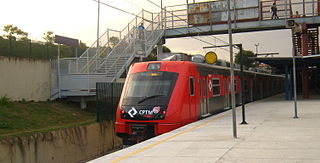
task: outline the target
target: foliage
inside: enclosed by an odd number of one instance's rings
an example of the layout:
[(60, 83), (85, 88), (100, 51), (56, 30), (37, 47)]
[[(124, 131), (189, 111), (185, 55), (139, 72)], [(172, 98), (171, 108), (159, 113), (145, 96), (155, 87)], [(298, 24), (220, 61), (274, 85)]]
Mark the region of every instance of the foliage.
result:
[[(57, 57), (58, 51), (58, 46), (54, 44), (45, 44), (38, 42), (30, 42), (30, 40), (26, 41), (17, 41), (13, 40), (11, 41), (7, 39), (0, 38), (0, 56), (6, 56), (17, 57), (35, 59), (53, 59)], [(61, 57), (74, 57), (76, 54), (76, 48), (71, 47), (63, 45), (62, 44), (60, 48), (61, 52)], [(78, 56), (80, 55), (87, 49), (86, 44), (80, 42), (80, 46), (77, 50)]]
[(40, 59), (51, 59), (56, 57), (57, 55), (57, 46), (55, 45), (50, 45), (50, 46), (39, 43), (35, 43), (28, 41), (19, 41), (4, 39), (0, 38), (0, 56), (20, 57), (21, 58)]
[(1, 96), (3, 97), (0, 97), (0, 106), (7, 107), (12, 107), (12, 101), (9, 97), (5, 96)]
[[(157, 59), (157, 48), (156, 47), (151, 51), (150, 55), (145, 59), (148, 61), (156, 61)], [(164, 46), (163, 47), (163, 52), (166, 53), (170, 53), (171, 51), (168, 47)]]
[(23, 31), (17, 27), (12, 24), (7, 24), (9, 25), (5, 25), (3, 29), (7, 34), (6, 34), (3, 36), (10, 40), (16, 40), (18, 37), (18, 39), (23, 41), (28, 40), (28, 33)]
[(120, 41), (118, 37), (115, 37), (113, 36), (109, 38), (111, 48), (114, 48), (119, 42)]
[(22, 103), (20, 102), (11, 102), (13, 107), (9, 108), (0, 105), (0, 139), (4, 137), (16, 135), (22, 135), (30, 133), (53, 130), (56, 129), (76, 126), (83, 125), (95, 122), (95, 114), (84, 111), (79, 109), (78, 106), (73, 103), (63, 102), (65, 101), (53, 102), (26, 102), (26, 101)]
[[(250, 67), (255, 67), (257, 66), (253, 63), (256, 62), (252, 59), (249, 59), (249, 57), (255, 57), (254, 53), (252, 51), (248, 50), (243, 50), (243, 65), (249, 68)], [(240, 52), (236, 54), (235, 59), (235, 63), (240, 64)]]
[(43, 34), (44, 35), (43, 38), (46, 42), (48, 44), (53, 44), (54, 42), (55, 37), (54, 36), (52, 31), (48, 31)]
[[(54, 44), (54, 36), (52, 31), (48, 31), (44, 33), (43, 39), (46, 40), (46, 44), (39, 42), (34, 42), (28, 39), (28, 33), (23, 31), (17, 27), (12, 25), (13, 24), (9, 24), (3, 27), (3, 31), (5, 31), (4, 37), (0, 37), (0, 56), (18, 57), (22, 58), (37, 59), (53, 59), (57, 58), (58, 50), (58, 46)], [(63, 45), (60, 46), (61, 53), (60, 57), (73, 57), (81, 55), (87, 48), (86, 44), (80, 42), (80, 47), (76, 49), (76, 48), (71, 47)]]

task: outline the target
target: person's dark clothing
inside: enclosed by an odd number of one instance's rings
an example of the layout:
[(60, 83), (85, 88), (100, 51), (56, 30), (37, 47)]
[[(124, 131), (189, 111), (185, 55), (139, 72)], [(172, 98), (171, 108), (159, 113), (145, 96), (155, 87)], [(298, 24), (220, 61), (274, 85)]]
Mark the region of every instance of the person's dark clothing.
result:
[(271, 8), (272, 15), (271, 19), (279, 19), (279, 17), (277, 15), (277, 8), (275, 4), (273, 4)]

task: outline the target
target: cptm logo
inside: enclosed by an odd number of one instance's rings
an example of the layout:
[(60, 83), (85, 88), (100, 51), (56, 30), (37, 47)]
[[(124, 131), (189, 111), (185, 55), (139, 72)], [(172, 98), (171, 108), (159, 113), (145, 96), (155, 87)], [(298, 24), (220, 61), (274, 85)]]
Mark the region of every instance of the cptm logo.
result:
[(140, 116), (147, 115), (151, 115), (156, 114), (160, 112), (160, 106), (157, 106), (155, 107), (151, 110), (144, 110), (142, 109), (138, 111), (133, 107), (128, 111), (129, 116), (132, 118), (137, 114), (142, 115)]

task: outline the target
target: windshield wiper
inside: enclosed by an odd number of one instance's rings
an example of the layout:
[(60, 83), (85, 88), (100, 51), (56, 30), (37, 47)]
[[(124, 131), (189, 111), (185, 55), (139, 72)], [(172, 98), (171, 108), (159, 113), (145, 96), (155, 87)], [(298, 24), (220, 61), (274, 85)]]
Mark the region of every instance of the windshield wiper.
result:
[(165, 96), (160, 94), (159, 95), (155, 95), (147, 96), (143, 97), (142, 99), (137, 102), (140, 103), (141, 103), (148, 99), (155, 98), (156, 97)]

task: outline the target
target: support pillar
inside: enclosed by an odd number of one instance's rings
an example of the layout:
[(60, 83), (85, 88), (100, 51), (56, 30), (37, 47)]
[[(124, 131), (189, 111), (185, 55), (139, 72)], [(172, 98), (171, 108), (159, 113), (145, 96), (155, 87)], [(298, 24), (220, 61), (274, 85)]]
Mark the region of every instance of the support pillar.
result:
[(305, 99), (309, 98), (309, 79), (308, 66), (304, 65), (304, 66), (302, 70), (302, 97)]
[(85, 98), (83, 97), (81, 97), (80, 102), (80, 107), (82, 110), (87, 108), (87, 102)]
[(157, 61), (161, 60), (162, 57), (161, 57), (163, 54), (163, 45), (162, 44), (158, 44), (157, 47)]
[(158, 61), (162, 59), (163, 57), (162, 58), (163, 52), (163, 46), (165, 43), (165, 39), (163, 38), (161, 38), (157, 45), (157, 59)]
[(293, 72), (291, 68), (290, 70), (290, 93), (289, 100), (293, 100), (292, 99), (294, 92), (294, 85), (293, 76)]
[(285, 90), (285, 100), (289, 100), (289, 79), (288, 75), (289, 75), (288, 69), (288, 65), (286, 65), (285, 68), (285, 82), (284, 80), (285, 84), (284, 82)]
[(308, 54), (308, 39), (307, 26), (304, 22), (303, 24), (301, 24), (302, 29), (301, 38), (301, 52), (303, 56), (307, 56)]
[(317, 11), (318, 17), (320, 14), (320, 1), (318, 0), (317, 1)]
[[(309, 93), (308, 76), (308, 66), (306, 65), (304, 65), (302, 71), (302, 76), (301, 74), (302, 80), (302, 97), (305, 98), (309, 98)], [(302, 25), (301, 43), (301, 49), (303, 57), (308, 55), (308, 37), (307, 26), (304, 22)]]

